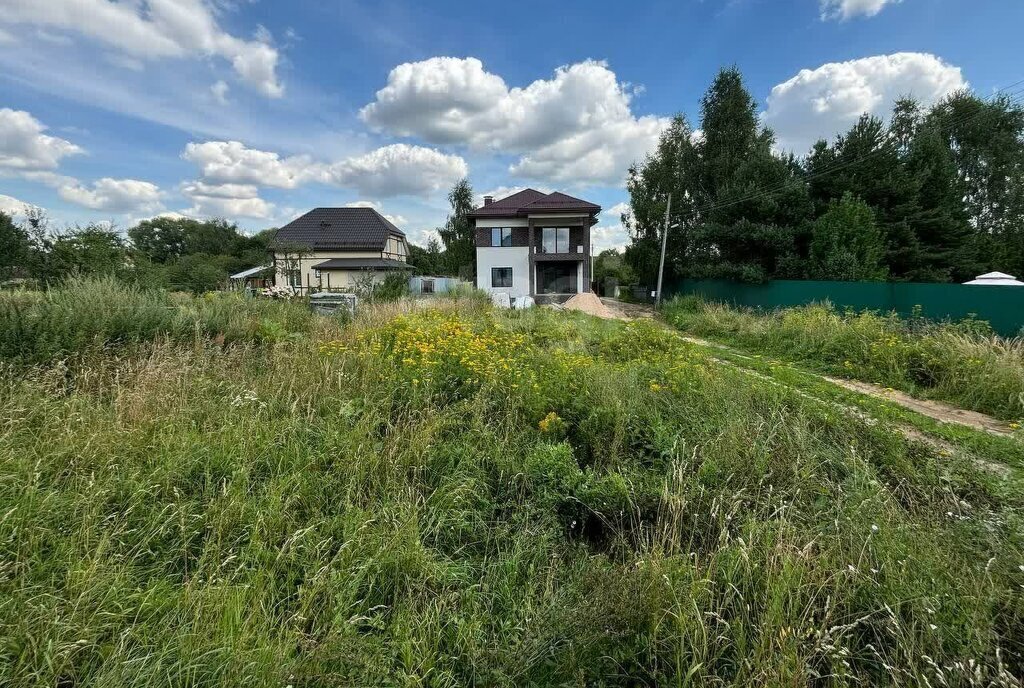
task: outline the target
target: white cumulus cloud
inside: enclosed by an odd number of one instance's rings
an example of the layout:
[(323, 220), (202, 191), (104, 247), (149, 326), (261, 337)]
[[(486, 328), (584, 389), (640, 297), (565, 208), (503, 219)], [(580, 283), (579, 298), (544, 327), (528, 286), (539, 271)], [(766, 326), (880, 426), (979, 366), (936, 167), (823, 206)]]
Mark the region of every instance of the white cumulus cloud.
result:
[(400, 228), (407, 224), (408, 220), (404, 216), (385, 213), (381, 203), (373, 201), (362, 200), (346, 203), (343, 207), (356, 208), (371, 208), (375, 210), (393, 224)]
[(595, 255), (607, 249), (623, 250), (629, 242), (629, 235), (622, 223), (622, 215), (631, 213), (631, 208), (627, 202), (620, 202), (602, 211), (601, 216), (606, 224), (600, 224), (592, 228), (591, 235)]
[(290, 189), (318, 174), (320, 169), (312, 170), (314, 163), (307, 155), (283, 158), (277, 153), (249, 148), (239, 141), (209, 141), (201, 143), (188, 143), (181, 157), (199, 166), (202, 177), (224, 183), (240, 183)]
[(591, 239), (595, 255), (607, 249), (623, 250), (629, 243), (628, 231), (620, 224), (613, 224), (611, 225), (600, 225), (596, 226), (591, 229)]
[(405, 144), (393, 144), (372, 151), (364, 155), (349, 158), (330, 165), (326, 171), (325, 178), (332, 183), (357, 190), (364, 194), (380, 196), (425, 195), (448, 187), (468, 174), (468, 167), (462, 157), (442, 153), (433, 149)]
[(781, 149), (806, 153), (818, 138), (829, 138), (847, 129), (865, 112), (884, 117), (889, 113), (895, 100), (902, 96), (912, 96), (927, 105), (967, 85), (960, 68), (951, 65), (930, 53), (907, 53), (874, 56), (838, 63), (829, 63), (814, 69), (804, 69), (792, 78), (772, 88), (763, 117), (764, 123), (774, 129)]
[(24, 214), (26, 208), (37, 208), (34, 204), (28, 203), (7, 195), (0, 194), (0, 212), (12, 217), (16, 218)]
[(620, 220), (623, 215), (631, 213), (631, 206), (626, 202), (620, 202), (601, 212), (601, 214), (615, 220)]
[(181, 193), (192, 202), (192, 206), (181, 212), (187, 216), (232, 218), (243, 217), (266, 219), (273, 215), (275, 206), (259, 196), (258, 189), (255, 185), (234, 183), (218, 184), (201, 181), (184, 182), (180, 188)]
[(827, 20), (837, 19), (843, 21), (860, 16), (869, 17), (875, 16), (887, 6), (899, 3), (902, 0), (820, 0), (821, 18)]
[(486, 71), (477, 58), (434, 57), (420, 62), (400, 64), (391, 71), (386, 86), (378, 91), (374, 100), (359, 112), (363, 120), (378, 130), (402, 136), (415, 136), (434, 143), (461, 143), (478, 150), (525, 155), (509, 169), (520, 176), (561, 182), (596, 183), (621, 183), (630, 164), (642, 158), (655, 145), (667, 119), (650, 116), (635, 117), (630, 106), (634, 89), (620, 82), (606, 63), (590, 60), (558, 68), (551, 79), (537, 80), (525, 87), (509, 87), (501, 77)]
[(127, 56), (144, 60), (175, 58), (199, 58), (218, 57), (230, 63), (240, 79), (268, 97), (280, 97), (284, 92), (276, 72), (279, 55), (265, 31), (261, 31), (251, 40), (236, 37), (220, 28), (210, 4), (201, 0), (126, 0), (0, 0), (0, 25), (29, 25), (81, 35), (120, 51)]
[(45, 134), (46, 127), (27, 112), (3, 107), (0, 111), (0, 169), (23, 171), (31, 171), (52, 170), (58, 167), (62, 158), (84, 152), (80, 147), (64, 139)]
[(139, 213), (151, 213), (162, 209), (162, 199), (165, 195), (156, 185), (149, 182), (131, 179), (101, 178), (93, 183), (91, 188), (77, 183), (61, 186), (58, 190), (60, 197), (68, 201), (90, 209), (122, 213), (132, 212)]
[(326, 183), (353, 189), (369, 196), (425, 195), (449, 186), (468, 173), (468, 167), (462, 157), (442, 153), (426, 147), (395, 144), (376, 149), (365, 154), (331, 162), (317, 161), (306, 155), (283, 157), (277, 153), (250, 148), (237, 141), (210, 141), (202, 143), (189, 143), (182, 154), (183, 158), (197, 164), (204, 180), (219, 183), (249, 184), (257, 186), (291, 189), (308, 182)]

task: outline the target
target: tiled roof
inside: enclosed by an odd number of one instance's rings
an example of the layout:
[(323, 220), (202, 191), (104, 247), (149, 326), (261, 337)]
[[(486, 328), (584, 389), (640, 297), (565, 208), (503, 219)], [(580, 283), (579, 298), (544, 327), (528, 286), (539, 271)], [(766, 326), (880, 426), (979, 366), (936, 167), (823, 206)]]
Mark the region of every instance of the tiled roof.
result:
[(339, 208), (316, 208), (303, 215), (277, 230), (274, 239), (274, 244), (308, 247), (313, 250), (384, 250), (389, 235), (405, 236), (403, 232), (372, 208), (352, 207)]
[(334, 258), (312, 266), (313, 268), (321, 270), (334, 269), (381, 269), (385, 270), (396, 269), (412, 269), (414, 267), (405, 262), (391, 259), (375, 258)]
[(532, 202), (520, 210), (530, 213), (541, 211), (559, 211), (570, 210), (575, 211), (584, 210), (590, 212), (598, 212), (601, 210), (600, 206), (568, 195), (560, 192), (554, 192)]
[(526, 189), (507, 197), (479, 207), (471, 213), (470, 217), (504, 217), (545, 212), (577, 212), (596, 213), (601, 211), (600, 206), (568, 195), (560, 192), (545, 194), (533, 189)]

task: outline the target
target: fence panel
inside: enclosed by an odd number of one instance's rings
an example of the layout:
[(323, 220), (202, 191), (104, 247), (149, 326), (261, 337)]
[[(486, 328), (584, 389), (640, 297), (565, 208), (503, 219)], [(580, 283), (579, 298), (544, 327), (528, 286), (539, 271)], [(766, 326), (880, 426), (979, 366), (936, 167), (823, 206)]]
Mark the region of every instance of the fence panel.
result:
[(988, 321), (996, 332), (1005, 336), (1018, 336), (1024, 326), (1024, 287), (921, 283), (853, 282), (778, 280), (762, 284), (751, 284), (720, 280), (681, 280), (665, 290), (667, 295), (698, 294), (708, 299), (742, 306), (767, 309), (797, 306), (827, 300), (839, 308), (862, 310), (895, 311), (904, 316), (910, 315), (917, 309), (926, 317), (937, 320), (960, 320), (970, 317)]

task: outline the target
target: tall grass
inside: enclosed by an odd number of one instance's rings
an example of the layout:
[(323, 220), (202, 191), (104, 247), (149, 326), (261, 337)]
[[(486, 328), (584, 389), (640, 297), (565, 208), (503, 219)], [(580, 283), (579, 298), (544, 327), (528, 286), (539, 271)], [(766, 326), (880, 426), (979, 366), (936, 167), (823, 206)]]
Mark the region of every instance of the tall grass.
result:
[(1013, 421), (1024, 419), (1024, 339), (994, 336), (982, 323), (971, 321), (960, 323), (931, 323), (921, 320), (907, 321), (894, 314), (841, 312), (825, 303), (765, 313), (732, 307), (691, 297), (681, 297), (665, 305), (666, 318), (681, 330), (732, 344), (753, 353), (762, 353), (810, 364), (834, 374), (880, 384)]
[(1015, 685), (1024, 668), (1024, 539), (1021, 483), (978, 472), (968, 459), (939, 456), (934, 451), (718, 364), (663, 329), (546, 311), (496, 313), (480, 304), (440, 299), (426, 312), (405, 301), (364, 311), (344, 330), (315, 320), (306, 339), (285, 339), (277, 346), (200, 347), (168, 339), (127, 350), (93, 350), (74, 360), (0, 378), (0, 685), (15, 686), (607, 685)]
[(309, 329), (313, 318), (302, 305), (279, 301), (248, 299), (238, 294), (212, 293), (202, 297), (172, 297), (163, 291), (147, 289), (109, 277), (99, 278), (72, 278), (57, 288), (42, 292), (9, 292), (0, 294), (0, 358), (31, 363), (44, 362), (111, 346), (136, 344), (164, 337), (187, 339), (197, 336), (210, 337), (227, 344), (275, 340)]

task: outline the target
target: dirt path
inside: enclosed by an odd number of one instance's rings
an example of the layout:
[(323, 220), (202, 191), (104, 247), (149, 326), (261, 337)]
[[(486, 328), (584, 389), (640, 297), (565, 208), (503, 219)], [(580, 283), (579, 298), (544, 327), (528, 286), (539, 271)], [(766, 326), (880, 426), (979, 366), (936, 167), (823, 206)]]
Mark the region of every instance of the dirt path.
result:
[[(917, 399), (907, 394), (869, 383), (831, 377), (803, 370), (807, 373), (848, 390), (893, 403), (939, 422), (955, 424), (996, 435), (1008, 437), (1014, 434), (1007, 424), (992, 417), (977, 412), (961, 409), (938, 401)], [(652, 306), (644, 304), (631, 304), (608, 298), (601, 298), (602, 303), (619, 319), (630, 320), (641, 318), (656, 318), (656, 312)], [(728, 346), (683, 334), (684, 339), (698, 345), (725, 351), (736, 357), (752, 360), (750, 356)]]
[(651, 319), (656, 317), (656, 311), (652, 306), (645, 304), (640, 304), (628, 303), (615, 299), (602, 297), (601, 301), (612, 314), (615, 318), (623, 320), (646, 319)]

